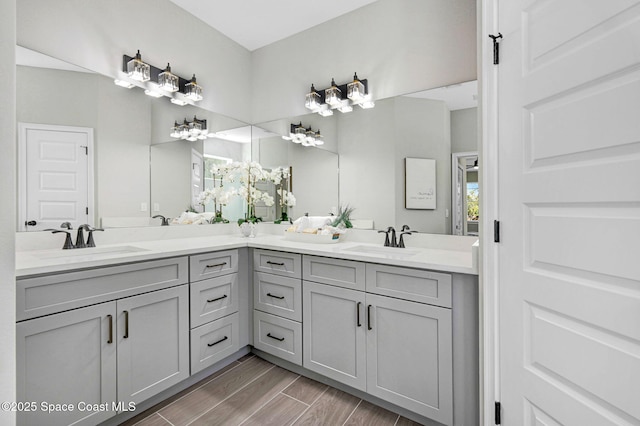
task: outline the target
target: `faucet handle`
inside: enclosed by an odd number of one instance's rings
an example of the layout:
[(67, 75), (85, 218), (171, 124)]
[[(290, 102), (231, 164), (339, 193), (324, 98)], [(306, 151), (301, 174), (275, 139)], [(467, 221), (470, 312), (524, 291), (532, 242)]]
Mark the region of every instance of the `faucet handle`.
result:
[(406, 224), (402, 226), (401, 230), (402, 232), (409, 231), (410, 231), (410, 229), (409, 225), (406, 225)]
[(378, 233), (384, 233), (386, 234), (385, 239), (384, 246), (386, 247), (390, 246), (389, 235), (390, 230), (379, 230)]
[(400, 237), (398, 245), (399, 248), (405, 248), (405, 246), (403, 236), (406, 235), (411, 235), (415, 232), (418, 232), (416, 231), (405, 231), (400, 234)]
[(54, 229), (45, 229), (45, 231), (50, 231), (55, 234), (56, 233), (66, 233), (65, 243), (64, 241), (63, 249), (74, 249), (75, 247), (72, 241), (71, 236), (69, 231)]
[(64, 228), (70, 230), (74, 229), (73, 228), (70, 222), (66, 221), (68, 222), (63, 222), (60, 226), (60, 228)]
[(104, 231), (104, 229), (98, 228), (92, 228), (90, 227), (88, 236), (87, 241), (87, 247), (96, 247), (95, 242), (93, 236), (93, 232), (96, 231)]

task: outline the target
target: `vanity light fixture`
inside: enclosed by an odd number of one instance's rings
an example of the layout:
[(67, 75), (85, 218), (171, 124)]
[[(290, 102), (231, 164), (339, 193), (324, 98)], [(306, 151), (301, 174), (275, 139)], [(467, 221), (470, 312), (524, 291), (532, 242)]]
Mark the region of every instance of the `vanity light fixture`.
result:
[(170, 137), (191, 141), (204, 140), (210, 137), (214, 137), (214, 134), (210, 134), (207, 125), (207, 119), (198, 119), (194, 115), (193, 121), (189, 121), (185, 118), (182, 124), (178, 124), (175, 120), (174, 125), (171, 129)]
[(121, 87), (131, 88), (137, 86), (145, 90), (145, 94), (156, 97), (160, 97), (164, 96), (169, 97), (172, 103), (181, 106), (187, 105), (190, 101), (197, 102), (203, 99), (202, 92), (204, 88), (196, 82), (195, 73), (191, 80), (187, 80), (173, 73), (169, 62), (163, 70), (142, 61), (139, 49), (134, 57), (123, 55), (123, 61), (122, 72), (133, 81), (126, 81), (126, 79), (117, 79), (113, 82)]
[(199, 101), (203, 99), (202, 94), (202, 87), (197, 84), (195, 73), (189, 83), (185, 84), (185, 90), (184, 92), (186, 97), (194, 101)]
[(167, 63), (167, 66), (163, 72), (158, 75), (158, 84), (161, 89), (170, 92), (177, 92), (179, 89), (179, 77), (171, 72), (171, 68), (169, 63)]
[(290, 124), (290, 131), (289, 135), (282, 136), (283, 139), (292, 141), (303, 146), (316, 146), (324, 144), (323, 137), (320, 133), (320, 130), (314, 131), (311, 127), (305, 128), (301, 122), (298, 124)]
[(142, 61), (140, 51), (138, 50), (134, 58), (132, 58), (127, 62), (126, 67), (126, 71), (128, 76), (133, 79), (138, 81), (143, 82), (150, 80), (150, 69), (151, 69), (150, 65)]
[[(368, 83), (366, 79), (360, 80), (355, 72), (354, 74), (353, 81), (340, 85), (336, 84), (334, 79), (332, 78), (330, 87), (319, 91), (316, 90), (312, 83), (310, 92), (306, 95), (305, 102), (305, 107), (325, 117), (333, 114), (333, 110), (336, 109), (344, 114), (352, 111), (354, 105), (358, 105), (364, 109), (371, 108), (375, 106), (368, 91)], [(342, 96), (346, 93), (346, 98)]]

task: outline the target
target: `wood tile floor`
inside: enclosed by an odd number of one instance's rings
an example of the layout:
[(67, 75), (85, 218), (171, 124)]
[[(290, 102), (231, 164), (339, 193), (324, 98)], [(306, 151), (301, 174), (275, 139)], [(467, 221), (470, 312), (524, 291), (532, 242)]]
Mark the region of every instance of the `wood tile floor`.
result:
[(331, 387), (295, 374), (253, 355), (249, 354), (191, 387), (122, 424), (126, 426), (158, 426), (215, 425), (234, 426), (238, 425), (253, 426), (271, 425), (275, 426), (296, 425), (357, 426), (412, 426), (418, 424), (403, 417)]

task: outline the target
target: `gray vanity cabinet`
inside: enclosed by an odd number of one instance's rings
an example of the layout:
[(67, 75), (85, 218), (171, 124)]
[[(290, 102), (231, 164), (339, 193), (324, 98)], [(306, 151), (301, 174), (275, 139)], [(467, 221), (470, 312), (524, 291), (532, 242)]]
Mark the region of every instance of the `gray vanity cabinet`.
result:
[[(28, 406), (29, 410), (20, 410), (17, 414), (17, 425), (94, 425), (114, 415), (110, 409), (111, 403), (117, 399), (116, 390), (116, 302), (108, 302), (19, 323), (16, 328), (17, 340), (17, 400), (24, 403), (35, 402), (36, 406)], [(47, 412), (42, 410), (40, 404), (44, 401), (51, 404), (67, 404), (81, 401), (91, 404), (108, 404), (109, 411), (85, 412), (79, 410)]]

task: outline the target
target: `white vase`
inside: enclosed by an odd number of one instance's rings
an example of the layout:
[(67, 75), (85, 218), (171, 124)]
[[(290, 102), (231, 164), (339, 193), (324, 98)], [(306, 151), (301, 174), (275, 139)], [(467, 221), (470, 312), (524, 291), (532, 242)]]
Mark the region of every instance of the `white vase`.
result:
[(251, 222), (243, 222), (240, 226), (240, 230), (242, 235), (245, 237), (253, 238), (256, 234), (256, 224)]

